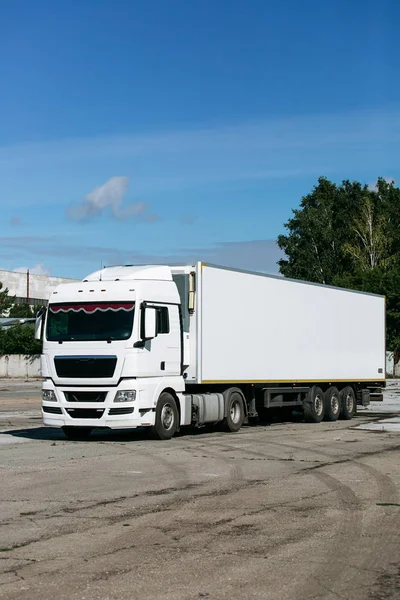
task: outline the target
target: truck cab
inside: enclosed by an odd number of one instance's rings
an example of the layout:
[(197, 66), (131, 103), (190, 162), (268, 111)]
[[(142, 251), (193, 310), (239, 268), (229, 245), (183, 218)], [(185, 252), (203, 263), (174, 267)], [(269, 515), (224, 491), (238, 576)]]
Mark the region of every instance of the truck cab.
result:
[[(170, 390), (176, 399), (180, 421), (186, 422), (185, 403), (180, 407), (179, 396), (184, 390), (184, 380), (189, 374), (185, 372), (189, 364), (189, 331), (183, 332), (184, 323), (181, 297), (169, 267), (163, 266), (145, 267), (112, 267), (93, 273), (80, 282), (60, 285), (51, 295), (46, 313), (42, 318), (43, 351), (41, 367), (43, 379), (43, 419), (45, 425), (63, 427), (67, 435), (79, 432), (80, 436), (95, 427), (123, 428), (155, 425), (155, 411), (158, 399), (165, 390)], [(189, 274), (178, 270), (175, 274), (182, 293), (187, 299)], [(186, 329), (190, 329), (187, 300), (185, 306)]]

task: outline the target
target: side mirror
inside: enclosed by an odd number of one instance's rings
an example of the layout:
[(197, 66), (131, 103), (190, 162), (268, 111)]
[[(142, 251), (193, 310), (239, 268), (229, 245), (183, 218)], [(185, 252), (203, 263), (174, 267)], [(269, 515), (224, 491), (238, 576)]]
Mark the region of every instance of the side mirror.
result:
[(143, 339), (148, 340), (152, 339), (156, 337), (156, 309), (151, 307), (146, 307), (144, 311), (144, 324)]
[(42, 337), (43, 322), (46, 309), (42, 306), (37, 313), (36, 317), (35, 326), (35, 331), (34, 336), (36, 340), (40, 340)]

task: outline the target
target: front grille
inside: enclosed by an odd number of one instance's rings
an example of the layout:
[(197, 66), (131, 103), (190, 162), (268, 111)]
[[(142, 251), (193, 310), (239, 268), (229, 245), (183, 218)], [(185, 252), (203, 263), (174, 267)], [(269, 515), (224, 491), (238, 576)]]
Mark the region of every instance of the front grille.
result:
[(134, 409), (134, 407), (123, 407), (119, 408), (112, 408), (109, 410), (109, 414), (110, 416), (115, 415), (121, 415), (133, 413)]
[(98, 392), (76, 391), (64, 391), (65, 398), (69, 402), (104, 402), (107, 394), (107, 392)]
[(117, 361), (117, 356), (56, 356), (54, 360), (57, 376), (65, 378), (108, 378), (113, 377)]
[(104, 410), (102, 409), (66, 409), (70, 417), (76, 419), (98, 419), (102, 417)]
[(62, 414), (62, 412), (61, 408), (57, 407), (43, 406), (42, 408), (44, 413), (58, 414)]

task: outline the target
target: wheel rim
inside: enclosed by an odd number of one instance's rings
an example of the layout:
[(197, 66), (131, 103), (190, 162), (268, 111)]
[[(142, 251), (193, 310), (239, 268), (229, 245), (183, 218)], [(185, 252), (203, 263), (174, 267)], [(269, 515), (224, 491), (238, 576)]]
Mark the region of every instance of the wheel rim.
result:
[(314, 402), (315, 413), (319, 416), (323, 413), (323, 399), (321, 394), (317, 394), (315, 397)]
[(163, 407), (161, 413), (161, 422), (164, 429), (168, 430), (172, 429), (173, 425), (174, 425), (175, 417), (173, 409), (171, 405), (167, 403)]
[(336, 393), (332, 395), (331, 400), (331, 408), (334, 415), (335, 413), (335, 415), (339, 413), (340, 407), (339, 397)]
[(353, 411), (353, 407), (354, 403), (353, 397), (351, 393), (348, 393), (346, 397), (346, 408), (349, 413), (350, 413)]
[(238, 400), (234, 400), (231, 405), (230, 412), (231, 421), (236, 424), (240, 422), (241, 414), (241, 405), (239, 401)]

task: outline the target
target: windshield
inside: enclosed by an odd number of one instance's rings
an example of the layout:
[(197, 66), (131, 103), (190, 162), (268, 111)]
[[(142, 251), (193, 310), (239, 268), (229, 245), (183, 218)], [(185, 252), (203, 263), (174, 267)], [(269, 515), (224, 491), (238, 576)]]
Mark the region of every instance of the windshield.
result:
[(50, 341), (65, 341), (126, 340), (131, 336), (134, 316), (134, 302), (99, 302), (97, 303), (68, 303), (50, 304), (47, 319), (46, 338)]

